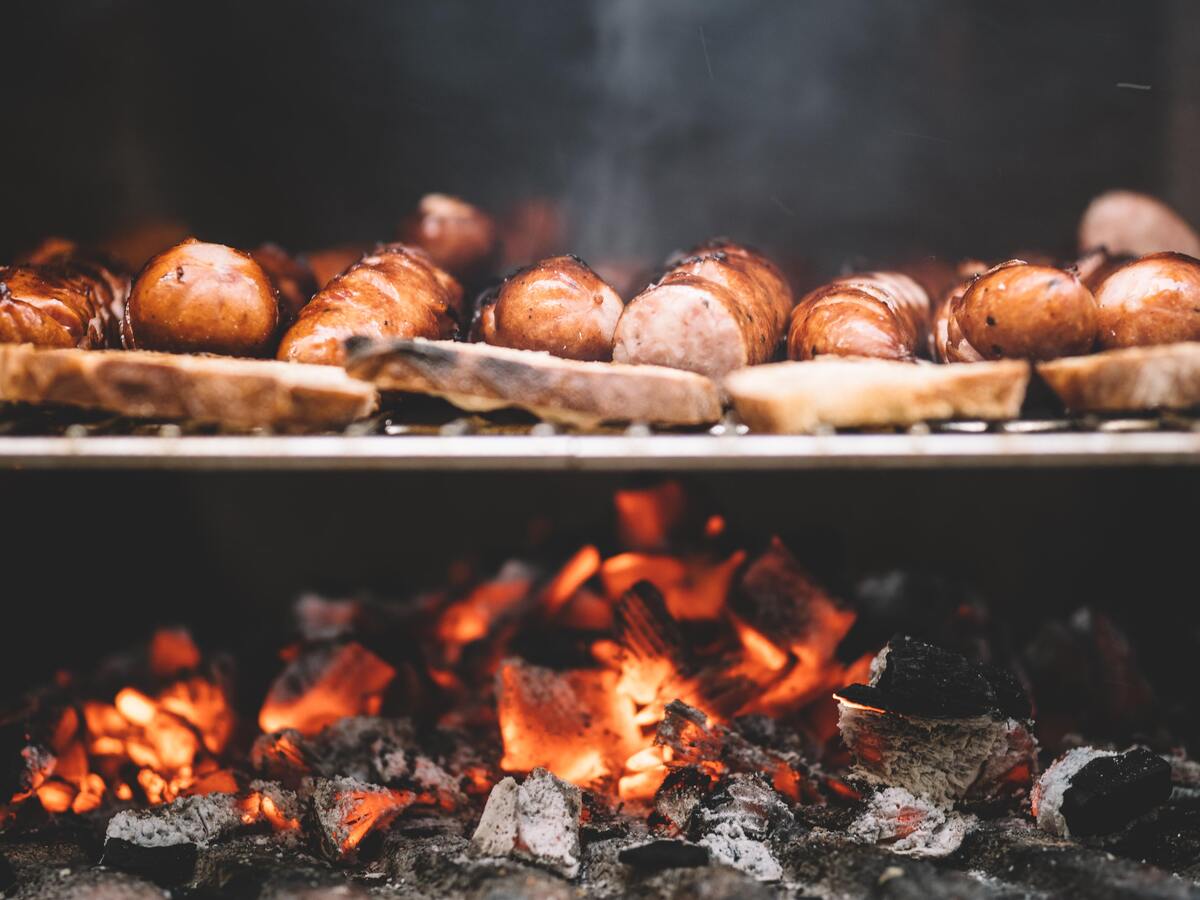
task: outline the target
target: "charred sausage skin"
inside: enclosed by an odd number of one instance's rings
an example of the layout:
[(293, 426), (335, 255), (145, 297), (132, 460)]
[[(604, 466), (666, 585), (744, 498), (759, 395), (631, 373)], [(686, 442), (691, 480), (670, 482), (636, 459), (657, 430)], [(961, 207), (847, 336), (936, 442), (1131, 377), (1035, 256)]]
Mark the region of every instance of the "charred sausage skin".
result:
[(268, 356), (273, 349), (280, 321), (279, 302), (273, 285), (261, 266), (248, 253), (224, 245), (203, 242), (190, 238), (150, 260), (135, 281), (126, 310), (123, 333), (126, 347), (180, 353), (207, 353), (252, 357)]
[(674, 261), (671, 269), (627, 305), (617, 324), (612, 355), (616, 362), (664, 365), (718, 377), (743, 366), (770, 361), (783, 335), (793, 302), (791, 289), (779, 269), (760, 253), (722, 238), (704, 244)]
[(603, 361), (612, 359), (613, 336), (624, 305), (618, 294), (577, 256), (559, 256), (544, 260), (518, 271), (504, 281), (493, 301), (481, 307), (479, 317), (479, 333), (482, 340), (490, 344), (517, 349), (544, 351), (564, 358), (588, 361)]
[(277, 355), (280, 360), (337, 365), (344, 363), (343, 341), (351, 336), (446, 339), (454, 337), (461, 312), (462, 289), (455, 279), (435, 265), (422, 250), (397, 243), (380, 246), (335, 278), (302, 309), (298, 319), (283, 336)]
[(870, 272), (837, 279), (811, 292), (801, 300), (793, 311), (788, 336), (788, 356), (794, 360), (810, 360), (820, 356), (861, 356), (912, 362), (927, 347), (930, 324), (930, 299), (924, 288), (909, 276), (896, 272)]
[(1095, 297), (1098, 308), (1100, 347), (1107, 349), (1200, 340), (1200, 260), (1180, 253), (1162, 252), (1148, 255), (1128, 263), (1109, 273), (1097, 286)]

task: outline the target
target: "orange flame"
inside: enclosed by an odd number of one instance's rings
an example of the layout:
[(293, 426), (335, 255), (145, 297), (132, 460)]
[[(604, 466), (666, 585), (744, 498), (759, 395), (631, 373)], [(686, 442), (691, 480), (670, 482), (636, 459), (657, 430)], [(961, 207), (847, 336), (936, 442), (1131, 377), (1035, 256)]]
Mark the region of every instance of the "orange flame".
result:
[(273, 732), (291, 728), (306, 736), (318, 733), (321, 729), (343, 717), (376, 714), (382, 706), (382, 693), (395, 675), (395, 669), (359, 644), (348, 643), (328, 653), (297, 658), (273, 684), (260, 711), (259, 724), (264, 732)]

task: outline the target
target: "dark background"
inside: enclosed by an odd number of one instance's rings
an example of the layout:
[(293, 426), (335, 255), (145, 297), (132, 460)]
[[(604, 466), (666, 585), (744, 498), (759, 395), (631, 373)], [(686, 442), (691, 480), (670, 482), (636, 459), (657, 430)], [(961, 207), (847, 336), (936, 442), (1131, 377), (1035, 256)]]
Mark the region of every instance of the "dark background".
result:
[[(269, 238), (299, 250), (389, 236), (406, 208), (426, 190), (455, 191), (497, 212), (533, 195), (559, 202), (571, 225), (570, 246), (592, 260), (648, 261), (712, 233), (726, 233), (821, 270), (926, 252), (995, 256), (1026, 247), (1069, 252), (1078, 215), (1093, 194), (1118, 185), (1157, 193), (1200, 222), (1200, 5), (1190, 2), (1058, 2), (670, 0), (205, 1), (6, 2), (0, 90), (0, 261), (54, 232), (94, 241), (151, 221), (176, 221), (203, 238), (248, 246)], [(403, 596), (465, 551), (503, 556), (536, 512), (585, 537), (608, 515), (615, 478), (471, 474), (439, 475), (1, 473), (0, 696), (144, 638), (161, 621), (193, 623), (209, 647), (274, 642), (293, 596), (308, 589)], [(782, 532), (821, 576), (836, 584), (870, 570), (905, 565), (965, 576), (1027, 627), (1087, 603), (1114, 610), (1166, 679), (1194, 679), (1198, 476), (1190, 470), (820, 473), (711, 477), (701, 487), (748, 525)]]
[(991, 256), (1022, 249), (1068, 250), (1078, 215), (1092, 194), (1117, 185), (1157, 192), (1200, 221), (1200, 178), (1194, 172), (1200, 133), (1200, 10), (1190, 2), (878, 0), (577, 0), (569, 3), (514, 0), (352, 0), (208, 0), (203, 4), (136, 0), (6, 3), (0, 153), (3, 193), (0, 253), (7, 257), (52, 231), (95, 240), (148, 220), (172, 219), (206, 239), (248, 245), (270, 238), (298, 250), (390, 236), (403, 211), (424, 191), (456, 192), (497, 211), (534, 194), (561, 202), (573, 228), (568, 244), (589, 259), (654, 261), (675, 247), (720, 232), (763, 245), (785, 261), (814, 260), (823, 268), (924, 251)]

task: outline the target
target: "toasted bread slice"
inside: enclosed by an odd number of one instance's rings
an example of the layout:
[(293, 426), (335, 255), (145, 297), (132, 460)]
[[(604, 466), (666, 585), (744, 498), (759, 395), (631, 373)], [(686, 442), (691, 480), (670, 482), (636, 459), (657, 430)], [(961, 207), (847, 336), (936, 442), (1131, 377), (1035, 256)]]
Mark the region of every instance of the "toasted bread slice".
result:
[(841, 428), (909, 425), (924, 421), (959, 418), (1006, 419), (1018, 416), (1031, 372), (1026, 362), (1010, 361), (953, 364), (911, 363), (859, 358), (828, 358), (805, 362), (787, 362), (745, 368), (726, 377), (724, 384), (740, 417), (754, 431), (773, 433), (809, 433), (825, 427)]
[(505, 407), (520, 407), (548, 420), (584, 427), (612, 421), (634, 421), (668, 425), (695, 425), (713, 422), (721, 416), (721, 402), (715, 382), (699, 374), (657, 366), (577, 361), (558, 358), (547, 353), (449, 341), (414, 339), (352, 344), (346, 369), (354, 376), (374, 382), (379, 389), (436, 395), (467, 411), (489, 411)]
[(377, 404), (377, 393), (371, 384), (349, 377), (341, 368), (271, 361), (139, 351), (107, 350), (47, 349), (25, 344), (0, 344), (0, 400), (63, 404), (100, 409), (130, 417), (171, 419), (214, 424), (237, 430), (260, 427), (310, 431), (341, 427), (371, 413)]
[(1188, 342), (1156, 346), (1116, 349), (1080, 357), (1067, 358), (1037, 364), (1037, 372), (1070, 411), (1119, 412), (1159, 409), (1184, 409), (1200, 405), (1200, 343)]

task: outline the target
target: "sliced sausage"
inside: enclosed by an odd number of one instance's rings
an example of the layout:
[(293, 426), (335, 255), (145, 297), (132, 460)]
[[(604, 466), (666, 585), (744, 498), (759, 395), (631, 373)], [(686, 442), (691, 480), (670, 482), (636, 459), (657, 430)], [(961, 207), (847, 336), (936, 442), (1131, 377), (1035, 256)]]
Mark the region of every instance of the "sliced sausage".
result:
[(461, 280), (473, 280), (486, 273), (496, 262), (498, 241), (496, 224), (491, 217), (478, 208), (456, 197), (436, 193), (423, 196), (414, 211), (402, 221), (398, 233), (399, 240), (403, 243), (420, 247), (426, 251), (433, 263)]
[(350, 336), (447, 339), (454, 336), (461, 311), (462, 289), (454, 278), (434, 264), (422, 250), (399, 244), (381, 245), (335, 278), (302, 309), (298, 319), (284, 335), (277, 354), (279, 359), (301, 362), (340, 365), (345, 359), (343, 341)]
[(930, 299), (924, 288), (911, 278), (898, 272), (870, 272), (840, 278), (811, 292), (802, 299), (793, 311), (788, 337), (788, 356), (795, 360), (810, 360), (820, 356), (860, 356), (913, 362), (927, 348), (930, 325)]
[(782, 337), (792, 305), (792, 294), (785, 278), (774, 264), (757, 252), (723, 239), (702, 245), (675, 263), (663, 277), (633, 299), (622, 313), (614, 335), (613, 358), (616, 362), (657, 364), (717, 377), (744, 366), (770, 361)]
[(183, 353), (207, 353), (251, 357), (268, 356), (273, 349), (280, 321), (279, 303), (272, 281), (250, 254), (227, 246), (188, 239), (150, 260), (135, 281), (126, 309), (123, 334), (127, 348)]
[(1011, 260), (994, 267), (973, 280), (966, 289), (952, 298), (948, 308), (946, 360), (950, 362), (988, 360), (1006, 358), (1046, 360), (1090, 352), (1096, 342), (1098, 327), (1097, 304), (1091, 293), (1075, 273), (1052, 267)]
[(1095, 297), (1099, 312), (1099, 344), (1104, 349), (1200, 340), (1200, 261), (1183, 253), (1154, 253), (1124, 265), (1109, 274), (1097, 287)]
[(479, 333), (482, 340), (490, 344), (518, 349), (545, 351), (564, 358), (588, 361), (602, 361), (612, 359), (613, 335), (624, 305), (617, 293), (578, 257), (559, 256), (543, 260), (516, 273), (505, 280), (492, 302), (480, 309)]

